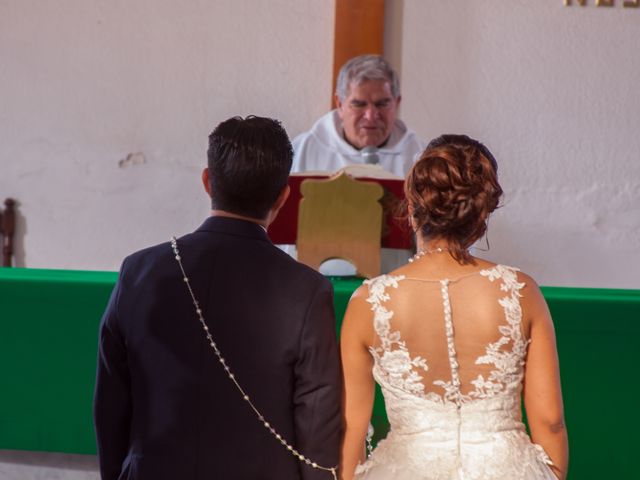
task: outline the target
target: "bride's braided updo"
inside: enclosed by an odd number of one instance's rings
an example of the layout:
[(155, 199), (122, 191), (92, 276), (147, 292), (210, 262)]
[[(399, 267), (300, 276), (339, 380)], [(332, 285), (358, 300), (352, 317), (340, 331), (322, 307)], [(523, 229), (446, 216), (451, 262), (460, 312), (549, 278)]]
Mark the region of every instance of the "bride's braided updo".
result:
[(451, 255), (461, 264), (473, 262), (467, 249), (486, 232), (488, 215), (498, 207), (499, 200), (503, 192), (497, 180), (497, 165), (493, 156), (486, 147), (479, 142), (464, 135), (444, 135), (431, 141), (409, 173), (405, 181), (405, 194), (416, 229), (425, 239), (442, 239), (446, 241)]

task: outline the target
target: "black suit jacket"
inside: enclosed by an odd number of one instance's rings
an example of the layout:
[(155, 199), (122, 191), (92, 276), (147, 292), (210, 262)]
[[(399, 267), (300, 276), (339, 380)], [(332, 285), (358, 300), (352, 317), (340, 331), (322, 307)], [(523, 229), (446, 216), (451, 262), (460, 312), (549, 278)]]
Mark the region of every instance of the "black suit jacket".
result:
[[(106, 480), (219, 479), (331, 479), (331, 474), (304, 466), (265, 429), (228, 377), (209, 346), (169, 243), (164, 243), (127, 256), (101, 324), (94, 413), (102, 478)], [(341, 381), (330, 282), (315, 271), (295, 261), (272, 244), (262, 227), (251, 222), (223, 217), (209, 217), (198, 230), (177, 240), (183, 262), (211, 333), (236, 378), (269, 423), (300, 452), (323, 466), (338, 464), (341, 429)]]

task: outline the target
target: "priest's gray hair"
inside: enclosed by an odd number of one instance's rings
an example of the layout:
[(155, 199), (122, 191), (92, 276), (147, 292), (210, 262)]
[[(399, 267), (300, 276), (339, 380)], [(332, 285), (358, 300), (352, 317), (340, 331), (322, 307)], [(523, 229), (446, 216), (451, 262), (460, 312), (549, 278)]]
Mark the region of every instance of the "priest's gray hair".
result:
[(389, 82), (392, 94), (394, 98), (398, 98), (400, 94), (399, 80), (397, 74), (385, 59), (377, 55), (363, 55), (353, 58), (346, 62), (340, 70), (336, 84), (336, 94), (341, 101), (345, 99), (349, 93), (350, 86), (353, 82), (359, 84), (367, 80), (385, 80)]

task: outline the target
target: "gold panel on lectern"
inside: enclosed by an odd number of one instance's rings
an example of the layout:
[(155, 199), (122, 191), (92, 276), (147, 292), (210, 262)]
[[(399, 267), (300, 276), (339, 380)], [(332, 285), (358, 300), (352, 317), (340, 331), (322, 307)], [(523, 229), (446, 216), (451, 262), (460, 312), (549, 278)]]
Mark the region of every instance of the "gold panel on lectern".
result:
[(369, 278), (380, 274), (380, 256), (383, 209), (379, 202), (385, 190), (377, 183), (358, 181), (341, 171), (329, 179), (308, 179), (302, 182), (301, 187), (302, 198), (299, 207), (297, 240), (298, 260), (316, 269), (326, 260), (335, 258), (348, 259), (356, 268), (357, 275)]

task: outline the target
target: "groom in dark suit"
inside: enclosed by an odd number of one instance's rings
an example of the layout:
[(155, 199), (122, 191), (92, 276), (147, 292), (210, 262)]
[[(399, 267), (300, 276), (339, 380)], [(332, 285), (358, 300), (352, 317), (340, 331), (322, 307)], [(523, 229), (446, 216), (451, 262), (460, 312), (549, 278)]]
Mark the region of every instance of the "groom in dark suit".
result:
[(212, 202), (212, 214), (196, 232), (177, 239), (174, 247), (169, 241), (127, 256), (101, 324), (94, 411), (101, 475), (104, 480), (184, 480), (331, 479), (338, 461), (341, 431), (341, 378), (334, 326), (331, 285), (323, 276), (292, 259), (272, 244), (265, 231), (289, 195), (287, 181), (293, 154), (287, 134), (277, 121), (260, 117), (232, 118), (220, 124), (209, 137), (208, 166), (201, 177)]

